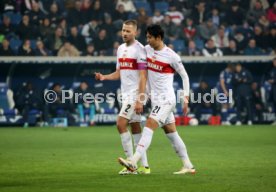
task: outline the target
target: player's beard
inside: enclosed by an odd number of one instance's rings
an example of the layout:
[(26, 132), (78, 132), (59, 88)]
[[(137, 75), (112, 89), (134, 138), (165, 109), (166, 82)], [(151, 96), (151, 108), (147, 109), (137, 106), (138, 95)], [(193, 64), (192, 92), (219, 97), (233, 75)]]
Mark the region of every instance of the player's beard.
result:
[(125, 43), (129, 45), (133, 43), (135, 39), (136, 38), (123, 38), (123, 40)]

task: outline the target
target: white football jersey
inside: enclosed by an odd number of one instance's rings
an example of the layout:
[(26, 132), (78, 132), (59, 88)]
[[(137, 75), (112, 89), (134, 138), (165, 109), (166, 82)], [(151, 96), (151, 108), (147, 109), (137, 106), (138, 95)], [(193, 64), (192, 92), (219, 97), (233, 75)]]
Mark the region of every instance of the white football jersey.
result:
[(135, 41), (132, 45), (128, 46), (127, 46), (125, 42), (124, 44), (120, 45), (117, 51), (117, 69), (120, 69), (121, 90), (122, 94), (122, 101), (125, 102), (131, 102), (129, 103), (136, 101), (138, 93), (139, 93), (139, 70), (146, 70), (146, 54), (144, 46), (139, 42), (136, 39)]
[(157, 51), (152, 48), (148, 45), (146, 45), (145, 48), (147, 56), (148, 81), (148, 86), (150, 94), (151, 99), (153, 103), (157, 103), (171, 101), (176, 101), (173, 85), (174, 73), (181, 69), (181, 70), (185, 70), (181, 60), (180, 56), (173, 51), (173, 50), (166, 46), (161, 50)]

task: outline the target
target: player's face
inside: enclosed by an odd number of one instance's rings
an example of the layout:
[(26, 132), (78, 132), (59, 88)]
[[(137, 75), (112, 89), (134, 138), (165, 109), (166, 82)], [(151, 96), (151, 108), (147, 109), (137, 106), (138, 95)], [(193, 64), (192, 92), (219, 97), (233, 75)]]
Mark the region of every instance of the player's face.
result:
[(274, 59), (273, 62), (273, 66), (276, 67), (276, 59)]
[(124, 42), (126, 43), (130, 42), (134, 40), (136, 35), (136, 30), (135, 26), (131, 25), (128, 25), (124, 24), (122, 30), (122, 37)]
[(148, 33), (146, 34), (147, 42), (152, 48), (155, 48), (159, 46), (159, 38), (156, 38)]
[(239, 72), (237, 73), (241, 72), (242, 68), (241, 65), (237, 65), (236, 68), (236, 72)]

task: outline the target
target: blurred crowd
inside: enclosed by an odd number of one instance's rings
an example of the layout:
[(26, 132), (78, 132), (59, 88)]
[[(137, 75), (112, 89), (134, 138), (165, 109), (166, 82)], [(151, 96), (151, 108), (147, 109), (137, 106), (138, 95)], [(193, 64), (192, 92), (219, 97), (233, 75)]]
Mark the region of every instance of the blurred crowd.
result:
[[(258, 82), (252, 74), (250, 70), (240, 64), (229, 64), (220, 74), (217, 78), (217, 85), (211, 85), (207, 79), (203, 79), (199, 82), (190, 82), (199, 84), (195, 87), (191, 85), (191, 91), (189, 107), (190, 111), (189, 115), (193, 115), (201, 125), (207, 123), (204, 115), (208, 114), (220, 118), (219, 122), (223, 125), (229, 125), (234, 124), (238, 125), (245, 124), (251, 125), (261, 123), (270, 123), (276, 124), (276, 57), (272, 62), (272, 67), (268, 72), (264, 82)], [(84, 81), (82, 82), (74, 83), (75, 85), (69, 88), (57, 82), (50, 85), (44, 90), (40, 90), (31, 83), (33, 82), (28, 82), (18, 89), (14, 97), (15, 106), (23, 117), (25, 127), (29, 126), (28, 120), (33, 110), (39, 111), (41, 115), (40, 120), (46, 127), (52, 118), (61, 117), (67, 117), (69, 125), (95, 125), (95, 114), (116, 114), (121, 104), (116, 100), (107, 100), (103, 102), (97, 102), (96, 93), (111, 93), (118, 94), (119, 90), (115, 87), (109, 87), (108, 92), (104, 91), (93, 84)], [(56, 97), (53, 102), (46, 102), (45, 97), (47, 90), (55, 91)], [(85, 94), (90, 94), (96, 96), (92, 103), (83, 99)], [(182, 116), (182, 103), (177, 103), (175, 114)], [(74, 96), (73, 98), (64, 100), (66, 94), (61, 90), (70, 90)], [(227, 97), (222, 100), (211, 99), (212, 94), (218, 95), (223, 94)], [(149, 102), (145, 107), (145, 115), (151, 111)], [(264, 114), (272, 114), (275, 118), (267, 119)], [(203, 99), (205, 96), (206, 100)]]
[(137, 38), (141, 43), (146, 44), (146, 40), (144, 32), (146, 27), (151, 24), (160, 24), (165, 30), (165, 43), (181, 55), (192, 56), (202, 55), (209, 57), (228, 55), (276, 55), (276, 0), (196, 0), (192, 1), (184, 0), (169, 0), (165, 1), (143, 0), (1, 0), (0, 5), (0, 56), (71, 56), (114, 56), (118, 47), (122, 42), (121, 37), (121, 28), (123, 20), (136, 19), (139, 26)]

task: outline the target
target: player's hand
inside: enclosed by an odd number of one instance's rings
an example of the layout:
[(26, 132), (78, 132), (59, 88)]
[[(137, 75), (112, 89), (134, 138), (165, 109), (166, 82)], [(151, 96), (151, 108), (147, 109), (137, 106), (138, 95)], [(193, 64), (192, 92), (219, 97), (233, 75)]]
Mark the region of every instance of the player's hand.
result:
[(106, 79), (105, 78), (103, 74), (95, 72), (95, 79), (98, 80), (102, 81)]
[(229, 95), (228, 91), (225, 91), (224, 93), (226, 97), (229, 97)]
[(134, 109), (136, 113), (137, 114), (141, 114), (143, 111), (143, 104), (142, 103), (137, 101), (135, 105), (135, 109)]
[(186, 95), (184, 100), (183, 113), (185, 117), (188, 113), (188, 109), (189, 97), (187, 96)]

